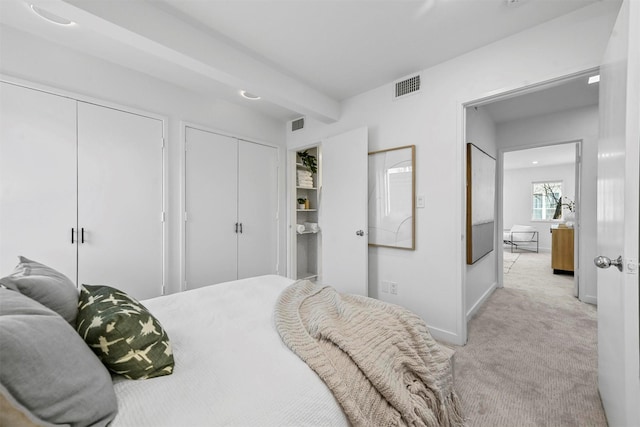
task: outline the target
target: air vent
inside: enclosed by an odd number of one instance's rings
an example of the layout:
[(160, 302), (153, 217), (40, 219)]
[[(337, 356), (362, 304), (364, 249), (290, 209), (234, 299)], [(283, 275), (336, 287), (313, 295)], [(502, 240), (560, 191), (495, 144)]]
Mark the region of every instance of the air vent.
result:
[(304, 128), (304, 117), (291, 121), (291, 129), (292, 131), (296, 131)]
[(415, 76), (411, 77), (395, 83), (395, 90), (394, 99), (397, 99), (401, 97), (416, 93), (420, 91), (421, 87), (420, 74)]

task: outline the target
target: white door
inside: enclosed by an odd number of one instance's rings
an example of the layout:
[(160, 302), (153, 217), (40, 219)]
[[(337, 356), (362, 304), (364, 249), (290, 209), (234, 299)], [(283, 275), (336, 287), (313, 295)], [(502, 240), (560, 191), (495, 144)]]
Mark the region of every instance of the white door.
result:
[[(598, 352), (599, 388), (609, 426), (640, 426), (639, 330), (638, 257), (639, 235), (638, 226), (639, 186), (639, 171), (640, 63), (640, 4), (636, 1), (624, 1), (609, 43), (601, 69), (600, 96), (600, 123), (601, 129), (598, 157), (598, 254), (614, 260), (621, 255), (621, 272), (614, 266), (598, 269)], [(606, 267), (609, 262), (601, 258), (601, 266)]]
[(121, 289), (139, 300), (163, 294), (163, 128), (162, 121), (134, 114), (78, 101), (78, 224), (80, 228), (78, 256), (78, 280), (80, 284), (105, 284)]
[(367, 232), (368, 228), (368, 204), (367, 200), (368, 188), (368, 128), (359, 128), (324, 140), (321, 145), (321, 194), (319, 223), (322, 235), (322, 264), (320, 282), (334, 287), (340, 292), (367, 296), (368, 292), (367, 274), (368, 248)]
[(239, 231), (237, 197), (238, 143), (236, 139), (197, 129), (186, 127), (185, 193), (185, 210), (187, 216), (185, 226), (185, 272), (186, 287), (190, 289), (237, 279), (237, 236)]
[(72, 230), (76, 228), (76, 102), (70, 99), (5, 83), (0, 83), (0, 275), (9, 275), (18, 262), (17, 256), (21, 255), (50, 266), (76, 281), (76, 246), (72, 241)]
[(240, 140), (239, 145), (238, 194), (238, 221), (240, 225), (238, 240), (238, 279), (261, 275), (277, 273), (277, 233), (278, 215), (277, 148)]

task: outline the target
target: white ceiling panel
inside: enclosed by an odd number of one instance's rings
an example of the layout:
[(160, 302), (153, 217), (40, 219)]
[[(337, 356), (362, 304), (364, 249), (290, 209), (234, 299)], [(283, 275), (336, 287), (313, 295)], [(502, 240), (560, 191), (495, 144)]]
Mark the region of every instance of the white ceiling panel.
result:
[[(47, 23), (33, 14), (23, 0), (0, 0), (0, 23), (68, 47), (145, 73), (200, 93), (205, 93), (244, 105), (285, 121), (304, 114), (329, 123), (339, 118), (341, 101), (580, 8), (597, 3), (619, 4), (620, 0), (522, 0), (512, 7), (504, 0), (156, 0), (31, 0), (40, 7), (75, 21), (78, 25), (69, 29)], [(262, 96), (262, 101), (249, 104), (236, 94), (241, 88)]]

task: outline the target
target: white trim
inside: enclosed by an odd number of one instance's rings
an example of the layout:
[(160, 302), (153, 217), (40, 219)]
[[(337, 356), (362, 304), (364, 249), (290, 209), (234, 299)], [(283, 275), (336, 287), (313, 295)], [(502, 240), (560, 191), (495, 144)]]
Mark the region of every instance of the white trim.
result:
[(467, 322), (470, 321), (473, 316), (481, 307), (489, 297), (498, 287), (498, 283), (496, 280), (487, 290), (476, 303), (473, 307), (470, 308), (466, 314)]
[[(76, 101), (103, 107), (160, 121), (162, 124), (162, 137), (165, 142), (162, 148), (162, 210), (166, 215), (168, 212), (168, 190), (169, 186), (168, 167), (169, 161), (167, 153), (168, 123), (168, 118), (167, 116), (135, 108), (93, 97), (22, 79), (17, 78), (0, 73), (0, 82), (42, 92)], [(169, 253), (168, 248), (169, 241), (168, 224), (169, 220), (164, 220), (162, 224), (162, 283), (160, 289), (160, 294), (164, 296), (168, 280)]]
[(46, 85), (10, 76), (0, 73), (0, 82), (4, 82), (10, 84), (47, 93), (58, 96), (86, 103), (117, 110), (124, 112), (162, 121), (165, 123), (168, 121), (168, 117), (157, 113), (139, 109), (110, 101), (85, 95), (75, 92), (69, 91)]
[[(277, 253), (276, 251), (277, 274), (283, 274), (280, 272), (281, 248), (282, 218), (280, 206), (281, 201), (280, 194), (286, 186), (286, 176), (283, 184), (280, 174), (281, 162), (281, 152), (284, 148), (273, 143), (268, 142), (255, 138), (250, 138), (218, 129), (188, 121), (182, 120), (180, 123), (180, 136), (179, 171), (180, 225), (179, 234), (180, 246), (179, 263), (180, 291), (187, 291), (186, 273), (186, 224), (188, 213), (186, 210), (186, 128), (204, 131), (246, 142), (270, 147), (276, 149), (277, 187), (277, 218), (276, 225), (277, 229), (276, 238)], [(287, 264), (283, 268), (287, 270)]]
[(427, 329), (428, 328), (433, 338), (437, 340), (445, 343), (449, 343), (455, 345), (463, 345), (467, 343), (461, 341), (461, 336), (453, 332), (445, 330), (429, 325), (427, 325)]
[[(467, 100), (458, 100), (457, 129), (457, 153), (458, 182), (453, 185), (460, 189), (460, 198), (455, 200), (461, 203), (459, 207), (462, 214), (460, 220), (460, 230), (461, 240), (457, 248), (461, 276), (459, 281), (460, 285), (458, 296), (457, 323), (456, 328), (460, 335), (455, 337), (465, 344), (467, 340), (467, 319), (465, 314), (467, 281), (466, 276), (466, 180), (466, 155), (465, 157), (467, 139), (466, 134), (466, 109), (513, 97), (519, 96), (561, 84), (569, 80), (589, 75), (598, 70), (599, 66), (587, 68), (577, 68), (573, 71), (529, 84), (510, 86), (468, 97)], [(499, 173), (496, 192), (497, 204), (496, 226), (495, 230), (497, 242), (501, 241), (499, 234), (504, 228), (502, 215), (503, 155), (505, 151), (511, 151), (538, 146), (553, 145), (558, 142), (543, 142), (538, 145), (529, 145), (521, 147), (510, 147), (509, 150), (498, 149), (497, 164)], [(497, 245), (496, 261), (497, 286), (502, 288), (504, 283), (503, 268), (503, 245)], [(580, 220), (576, 216), (576, 221)]]

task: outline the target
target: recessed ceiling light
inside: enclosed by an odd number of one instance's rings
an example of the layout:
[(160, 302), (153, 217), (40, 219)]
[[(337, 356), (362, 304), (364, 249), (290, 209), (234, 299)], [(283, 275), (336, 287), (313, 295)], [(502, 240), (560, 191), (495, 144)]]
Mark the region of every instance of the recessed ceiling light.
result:
[(532, 161), (532, 164), (536, 165), (537, 163), (538, 165), (538, 161)]
[(48, 11), (31, 4), (30, 7), (35, 14), (49, 22), (52, 23), (63, 26), (71, 26), (75, 24), (73, 21), (67, 19), (54, 14)]
[(600, 81), (600, 75), (597, 75), (589, 77), (588, 82), (588, 84), (592, 84), (597, 83)]
[(241, 90), (240, 92), (241, 96), (247, 99), (252, 100), (257, 100), (261, 99), (261, 97), (248, 92), (244, 90)]

